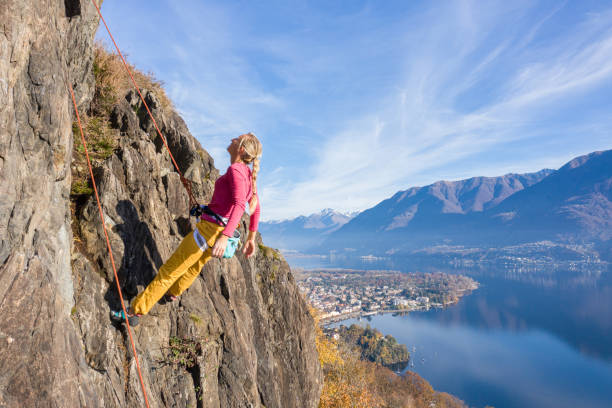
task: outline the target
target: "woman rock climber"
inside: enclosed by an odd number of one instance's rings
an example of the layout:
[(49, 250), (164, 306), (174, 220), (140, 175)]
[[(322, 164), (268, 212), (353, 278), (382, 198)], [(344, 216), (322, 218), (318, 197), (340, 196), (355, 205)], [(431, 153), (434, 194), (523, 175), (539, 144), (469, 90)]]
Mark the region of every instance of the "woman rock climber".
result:
[[(147, 314), (152, 307), (164, 296), (170, 302), (180, 295), (192, 284), (205, 264), (213, 257), (222, 258), (227, 245), (248, 205), (250, 217), (249, 233), (243, 248), (243, 253), (248, 257), (253, 256), (255, 249), (255, 239), (260, 211), (256, 187), (256, 181), (262, 149), (261, 144), (254, 134), (247, 133), (233, 139), (227, 149), (230, 155), (231, 164), (226, 173), (216, 181), (212, 198), (208, 207), (217, 217), (204, 213), (193, 231), (185, 237), (171, 256), (161, 267), (157, 274), (144, 291), (134, 298), (128, 311), (128, 318), (131, 326), (138, 325), (138, 316)], [(125, 321), (123, 311), (112, 311), (110, 317), (116, 321)], [(253, 163), (253, 169), (249, 168), (249, 163)]]

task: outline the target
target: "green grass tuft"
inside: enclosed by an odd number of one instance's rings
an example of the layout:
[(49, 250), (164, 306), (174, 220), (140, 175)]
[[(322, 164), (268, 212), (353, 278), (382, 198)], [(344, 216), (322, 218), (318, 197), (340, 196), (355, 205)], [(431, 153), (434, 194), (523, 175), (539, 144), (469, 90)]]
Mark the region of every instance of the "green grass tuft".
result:
[(76, 180), (72, 183), (71, 188), (71, 195), (76, 196), (90, 195), (94, 192), (92, 188), (90, 186), (88, 180)]
[(181, 338), (173, 335), (169, 340), (169, 344), (168, 351), (169, 349), (168, 361), (170, 364), (187, 369), (194, 367), (197, 362), (198, 357), (202, 355), (202, 339), (196, 338)]
[(266, 259), (273, 259), (277, 261), (281, 259), (281, 257), (278, 251), (270, 247), (268, 247), (262, 244), (259, 244), (258, 246), (263, 255)]
[(192, 313), (190, 314), (190, 318), (196, 325), (200, 325), (202, 323), (202, 319), (197, 315), (194, 313)]
[(80, 153), (84, 153), (85, 151), (84, 147), (81, 140), (81, 135), (79, 126), (77, 121), (74, 121), (72, 125), (73, 139), (73, 143), (76, 150)]

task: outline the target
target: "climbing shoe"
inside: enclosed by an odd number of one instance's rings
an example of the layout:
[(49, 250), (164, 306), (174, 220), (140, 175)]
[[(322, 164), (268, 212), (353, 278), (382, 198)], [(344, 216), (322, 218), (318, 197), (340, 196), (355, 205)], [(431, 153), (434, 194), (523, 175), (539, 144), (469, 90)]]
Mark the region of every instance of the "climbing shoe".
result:
[(170, 303), (178, 299), (176, 296), (168, 294), (165, 294), (164, 297), (163, 297), (166, 303)]
[[(121, 323), (125, 322), (125, 315), (123, 311), (124, 310), (114, 311), (110, 310), (110, 317), (112, 321), (117, 323)], [(133, 316), (128, 316), (128, 319), (129, 325), (133, 327), (138, 325), (139, 323), (139, 319), (138, 315), (131, 315)]]

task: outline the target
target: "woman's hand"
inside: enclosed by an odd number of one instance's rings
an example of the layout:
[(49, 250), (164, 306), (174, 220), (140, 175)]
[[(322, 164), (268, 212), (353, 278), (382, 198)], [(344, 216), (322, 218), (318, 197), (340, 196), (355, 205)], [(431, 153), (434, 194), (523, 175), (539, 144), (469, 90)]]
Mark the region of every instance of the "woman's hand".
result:
[(256, 247), (255, 242), (256, 232), (250, 231), (249, 231), (247, 239), (242, 251), (248, 259), (249, 258), (255, 253), (255, 249)]
[(247, 256), (245, 257), (249, 258), (254, 254), (255, 250), (255, 241), (254, 239), (252, 240), (247, 240), (244, 246), (242, 252)]
[(228, 241), (229, 237), (225, 235), (221, 234), (220, 234), (217, 239), (212, 249), (212, 256), (217, 258), (221, 258), (223, 255), (225, 251)]

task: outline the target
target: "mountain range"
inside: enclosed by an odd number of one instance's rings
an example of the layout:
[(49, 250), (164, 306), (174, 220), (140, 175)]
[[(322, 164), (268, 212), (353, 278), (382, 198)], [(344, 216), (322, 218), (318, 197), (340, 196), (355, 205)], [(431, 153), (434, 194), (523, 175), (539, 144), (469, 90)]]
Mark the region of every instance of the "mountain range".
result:
[(260, 222), (259, 226), (259, 230), (266, 238), (266, 242), (274, 247), (289, 250), (302, 251), (307, 250), (321, 242), (326, 236), (340, 228), (352, 219), (358, 213), (341, 213), (329, 208), (326, 208), (320, 212), (305, 216), (301, 216), (288, 220)]
[[(595, 244), (604, 258), (612, 258), (611, 246), (612, 234), (612, 150), (595, 152), (575, 158), (557, 170), (546, 169), (529, 174), (509, 174), (498, 177), (477, 177), (456, 181), (439, 181), (423, 187), (414, 187), (400, 191), (375, 206), (360, 213), (343, 224), (329, 229), (323, 234), (315, 235), (315, 230), (299, 233), (299, 229), (294, 229), (291, 234), (285, 234), (282, 247), (322, 253), (347, 251), (368, 254), (400, 254), (438, 245), (477, 247), (498, 247), (546, 240), (567, 244)], [(275, 226), (269, 224), (265, 236), (270, 237)], [(309, 217), (299, 217), (295, 220), (305, 220)]]
[(547, 240), (566, 243), (595, 243), (608, 248), (612, 237), (612, 149), (577, 157), (555, 171), (547, 169), (528, 174), (510, 174), (500, 177), (479, 177), (453, 182), (440, 181), (424, 187), (418, 187), (399, 192), (390, 198), (363, 212), (326, 238), (319, 250), (351, 248), (376, 253), (391, 253), (406, 252), (434, 245), (456, 245), (492, 247)]

